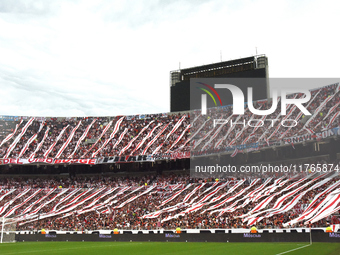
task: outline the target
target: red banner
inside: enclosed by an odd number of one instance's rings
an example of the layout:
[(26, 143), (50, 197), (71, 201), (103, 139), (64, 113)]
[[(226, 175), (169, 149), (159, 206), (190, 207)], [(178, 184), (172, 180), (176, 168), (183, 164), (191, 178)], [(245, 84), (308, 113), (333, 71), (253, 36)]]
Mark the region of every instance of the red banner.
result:
[(45, 164), (80, 164), (95, 165), (96, 163), (96, 159), (59, 159), (47, 158), (27, 159), (23, 159), (19, 158), (17, 159), (9, 158), (7, 159), (0, 159), (0, 165), (15, 164), (36, 164), (40, 163)]

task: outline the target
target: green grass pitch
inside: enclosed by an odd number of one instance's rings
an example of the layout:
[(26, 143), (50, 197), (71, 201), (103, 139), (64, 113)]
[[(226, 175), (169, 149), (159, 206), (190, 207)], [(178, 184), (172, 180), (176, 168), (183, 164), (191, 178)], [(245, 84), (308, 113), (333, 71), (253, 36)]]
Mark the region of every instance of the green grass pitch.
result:
[[(281, 254), (279, 253), (294, 255), (314, 254), (321, 255), (325, 254), (332, 255), (340, 255), (340, 243), (315, 243), (310, 246), (300, 248), (309, 244), (307, 243), (191, 243), (183, 243), (145, 242), (27, 242), (25, 243), (8, 243), (0, 244), (0, 255), (21, 255), (28, 254), (32, 255), (37, 254), (42, 255), (46, 254), (51, 255), (55, 254), (70, 255), (105, 255), (130, 254), (137, 255), (141, 254), (156, 255), (168, 255), (172, 254), (185, 255), (193, 254), (198, 255), (215, 255), (219, 254), (246, 255), (258, 255)], [(297, 250), (286, 253), (287, 251), (297, 249)]]

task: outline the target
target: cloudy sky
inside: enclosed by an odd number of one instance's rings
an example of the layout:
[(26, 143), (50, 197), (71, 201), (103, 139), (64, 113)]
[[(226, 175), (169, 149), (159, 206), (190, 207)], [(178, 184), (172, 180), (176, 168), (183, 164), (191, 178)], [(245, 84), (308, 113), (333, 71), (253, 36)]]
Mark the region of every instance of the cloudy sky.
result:
[(120, 1), (20, 0), (0, 0), (0, 115), (59, 116), (112, 116), (124, 114), (169, 112), (169, 71), (178, 69), (179, 65), (183, 68), (216, 62), (220, 61), (222, 51), (222, 61), (255, 55), (256, 46), (258, 54), (266, 54), (269, 60), (269, 77), (340, 77), (339, 72), (339, 1), (283, 1), (261, 0), (257, 1), (201, 0), (132, 0)]

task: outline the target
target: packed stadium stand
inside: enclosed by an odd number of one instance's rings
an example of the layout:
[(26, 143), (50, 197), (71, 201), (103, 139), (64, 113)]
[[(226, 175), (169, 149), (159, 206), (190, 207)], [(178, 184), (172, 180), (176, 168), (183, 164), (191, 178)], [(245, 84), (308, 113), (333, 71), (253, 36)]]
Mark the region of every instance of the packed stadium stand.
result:
[(193, 179), (188, 175), (146, 176), (131, 178), (114, 178), (110, 177), (94, 178), (55, 178), (48, 179), (4, 178), (1, 183), (0, 210), (1, 215), (5, 217), (13, 217), (18, 223), (18, 230), (30, 229), (81, 230), (112, 229), (116, 227), (123, 229), (174, 229), (177, 225), (187, 229), (204, 228), (246, 228), (256, 223), (261, 228), (304, 227), (308, 222), (314, 226), (325, 226), (330, 223), (339, 225), (339, 217), (328, 217), (340, 210), (339, 178), (337, 172), (320, 175), (312, 174), (307, 178), (253, 179), (245, 179), (201, 180)]
[[(213, 153), (225, 150), (234, 146), (247, 147), (246, 145), (259, 143), (259, 146), (270, 146), (270, 144), (284, 143), (288, 138), (292, 137), (315, 136), (322, 131), (329, 130), (339, 125), (340, 103), (339, 84), (335, 84), (316, 89), (311, 91), (311, 99), (307, 104), (303, 104), (312, 115), (311, 117), (304, 116), (302, 112), (294, 105), (287, 105), (286, 116), (281, 115), (281, 105), (278, 99), (277, 109), (274, 113), (256, 118), (250, 111), (246, 111), (244, 115), (232, 115), (232, 107), (211, 108), (208, 113), (209, 119), (204, 116), (200, 115), (200, 111), (194, 111), (191, 117), (194, 119), (191, 130), (195, 139), (192, 150), (195, 153)], [(271, 100), (262, 100), (254, 102), (254, 109), (266, 110), (271, 108)], [(239, 125), (227, 125), (228, 121), (221, 121), (218, 126), (213, 120), (219, 119), (231, 121), (234, 123), (251, 123), (245, 126)], [(284, 123), (290, 119), (290, 123), (286, 123), (286, 126), (290, 126), (294, 120), (297, 125), (293, 127), (286, 127), (279, 123)], [(300, 98), (304, 96), (303, 94), (291, 94), (288, 98)]]
[[(334, 84), (310, 91), (312, 98), (305, 107), (314, 115), (307, 117), (294, 105), (287, 105), (287, 115), (282, 116), (279, 102), (276, 110), (273, 114), (264, 116), (260, 119), (255, 119), (255, 115), (248, 112), (244, 115), (232, 115), (232, 106), (227, 107), (211, 108), (208, 119), (197, 111), (191, 113), (192, 122), (190, 125), (190, 113), (125, 116), (90, 118), (42, 118), (26, 117), (16, 121), (1, 121), (0, 126), (2, 131), (0, 135), (1, 142), (0, 151), (0, 159), (15, 158), (31, 159), (38, 158), (71, 159), (96, 158), (114, 156), (130, 156), (163, 154), (171, 152), (183, 152), (187, 151), (200, 152), (222, 150), (238, 145), (259, 143), (263, 146), (268, 145), (272, 142), (281, 142), (290, 137), (298, 137), (306, 135), (315, 136), (321, 131), (330, 130), (339, 125), (340, 103), (339, 84)], [(227, 123), (214, 126), (213, 119), (230, 119), (235, 123), (241, 123), (251, 121), (258, 123), (244, 126), (233, 125), (228, 128)], [(270, 108), (271, 100), (256, 101), (254, 107), (262, 110)], [(289, 119), (297, 121), (298, 125), (289, 128), (276, 124), (284, 122)], [(304, 94), (292, 94), (289, 98), (300, 98)], [(190, 147), (190, 139), (193, 143), (193, 148)], [(189, 131), (194, 134), (189, 138)]]
[[(287, 145), (292, 146), (310, 141), (325, 142), (338, 149), (340, 102), (339, 83), (311, 90), (311, 100), (305, 106), (313, 115), (305, 117), (295, 106), (287, 105), (287, 116), (281, 116), (280, 104), (275, 112), (260, 119), (265, 125), (230, 126), (226, 124), (214, 126), (213, 119), (230, 119), (236, 122), (255, 120), (254, 114), (232, 115), (232, 106), (209, 109), (209, 118), (201, 115), (198, 111), (178, 113), (127, 116), (72, 118), (15, 117), (10, 120), (3, 117), (0, 121), (0, 169), (4, 175), (0, 176), (0, 217), (10, 218), (17, 223), (16, 230), (36, 230), (44, 228), (48, 230), (83, 231), (114, 228), (139, 230), (158, 229), (174, 229), (179, 226), (185, 229), (249, 228), (255, 224), (260, 228), (315, 227), (325, 227), (330, 224), (339, 226), (340, 195), (339, 166), (340, 154), (333, 150), (333, 154), (285, 160), (285, 165), (307, 162), (311, 166), (322, 165), (321, 170), (317, 167), (309, 167), (299, 175), (293, 173), (276, 176), (255, 175), (229, 176), (222, 178), (194, 178), (188, 174), (188, 168), (170, 172), (137, 173), (126, 175), (105, 174), (58, 176), (31, 176), (26, 172), (25, 176), (11, 175), (11, 169), (32, 165), (37, 168), (43, 166), (94, 165), (139, 162), (157, 163), (159, 159), (165, 164), (184, 158), (216, 155), (230, 158), (241, 152), (245, 153), (266, 148), (274, 148)], [(299, 122), (296, 127), (285, 127), (281, 125), (271, 125), (270, 118), (279, 123), (289, 119)], [(270, 109), (271, 100), (253, 102), (256, 109)], [(303, 94), (292, 94), (289, 98), (301, 98)]]

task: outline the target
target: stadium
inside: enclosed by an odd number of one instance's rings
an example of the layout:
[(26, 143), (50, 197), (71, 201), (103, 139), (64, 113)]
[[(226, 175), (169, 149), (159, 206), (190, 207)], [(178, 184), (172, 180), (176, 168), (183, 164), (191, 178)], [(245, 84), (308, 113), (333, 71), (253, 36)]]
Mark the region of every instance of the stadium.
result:
[[(339, 143), (340, 103), (339, 83), (319, 87), (310, 91), (311, 99), (304, 105), (313, 115), (306, 117), (293, 105), (287, 105), (287, 115), (281, 115), (279, 106), (272, 114), (262, 117), (263, 124), (227, 127), (226, 123), (214, 126), (212, 119), (230, 119), (240, 122), (254, 119), (251, 114), (234, 115), (232, 105), (208, 109), (209, 117), (202, 115), (199, 110), (174, 113), (149, 114), (129, 116), (56, 118), (36, 117), (1, 116), (0, 177), (0, 190), (1, 242), (82, 242), (92, 244), (79, 249), (106, 248), (91, 242), (136, 242), (142, 246), (144, 242), (214, 242), (230, 243), (230, 250), (239, 248), (231, 246), (241, 242), (253, 249), (257, 243), (270, 242), (287, 243), (291, 246), (276, 246), (269, 248), (270, 254), (292, 250), (306, 253), (313, 240), (313, 249), (323, 249), (323, 242), (336, 243), (334, 247), (327, 243), (329, 249), (338, 249), (340, 235), (339, 228), (340, 192), (339, 171), (340, 149)], [(240, 171), (210, 172), (198, 173), (193, 164), (232, 165), (237, 169), (247, 166), (263, 165), (287, 167), (287, 171)], [(281, 121), (288, 118), (296, 120), (299, 124), (294, 127), (276, 126), (266, 122), (266, 118)], [(269, 109), (271, 102), (267, 99), (253, 102), (255, 108)], [(300, 98), (303, 94), (291, 94), (287, 98)], [(122, 243), (120, 249), (139, 249), (132, 245), (127, 248)], [(164, 249), (158, 244), (153, 244), (150, 249)], [(18, 252), (24, 253), (18, 245)]]
[(29, 254), (179, 254), (212, 254), (261, 255), (306, 254), (331, 255), (340, 254), (340, 83), (338, 61), (340, 54), (338, 42), (333, 35), (337, 31), (339, 2), (331, 0), (321, 1), (229, 1), (221, 0), (149, 1), (1, 0), (0, 8), (0, 255)]

